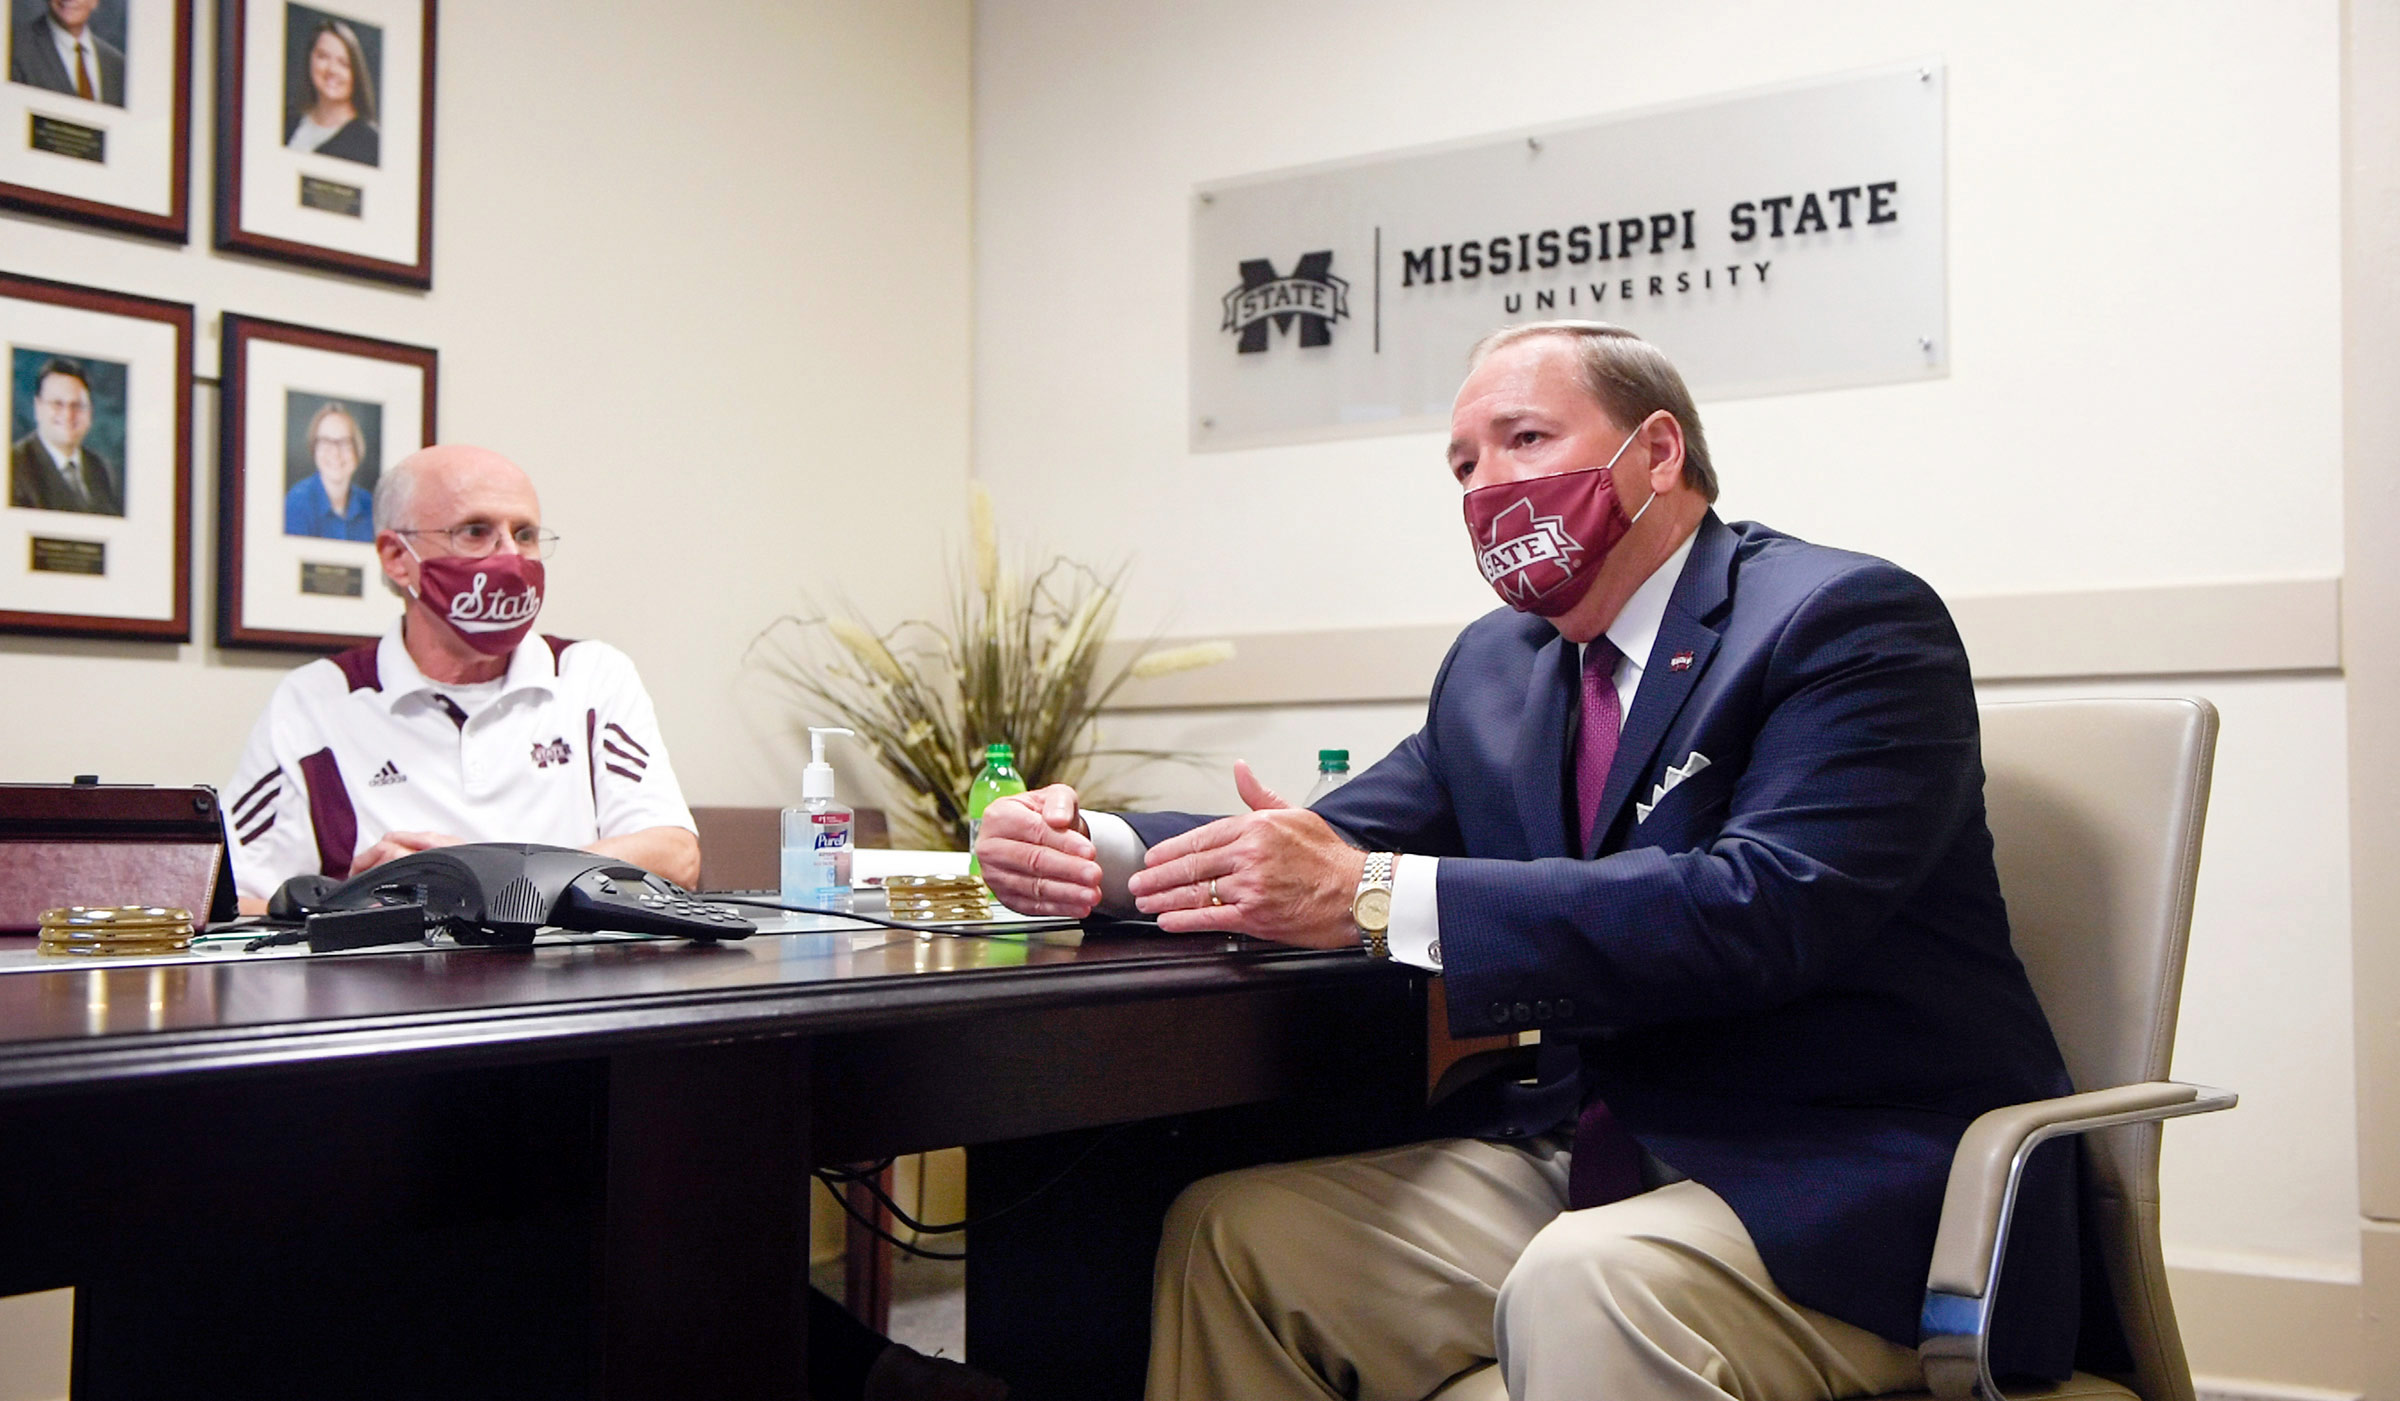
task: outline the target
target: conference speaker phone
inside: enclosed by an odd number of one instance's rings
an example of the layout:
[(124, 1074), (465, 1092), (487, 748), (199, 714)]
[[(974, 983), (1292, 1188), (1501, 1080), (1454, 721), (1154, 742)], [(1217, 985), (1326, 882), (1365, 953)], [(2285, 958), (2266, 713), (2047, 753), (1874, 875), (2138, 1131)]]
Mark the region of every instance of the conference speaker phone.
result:
[(757, 925), (728, 906), (699, 899), (674, 882), (617, 858), (572, 849), (529, 843), (475, 843), (436, 848), (399, 857), (345, 882), (321, 875), (300, 875), (285, 882), (268, 903), (268, 920), (302, 924), (313, 949), (411, 941), (444, 931), (464, 945), (526, 945), (543, 926), (573, 931), (643, 933), (707, 941), (746, 938)]

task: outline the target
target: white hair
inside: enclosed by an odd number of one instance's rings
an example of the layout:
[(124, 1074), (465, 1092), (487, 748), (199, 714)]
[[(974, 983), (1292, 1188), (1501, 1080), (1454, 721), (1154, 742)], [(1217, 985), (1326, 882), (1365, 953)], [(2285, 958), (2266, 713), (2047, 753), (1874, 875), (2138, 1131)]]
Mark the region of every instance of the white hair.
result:
[[(400, 523), (412, 508), (422, 452), (409, 455), (380, 474), (372, 498), (371, 519), (376, 533), (401, 529)], [(382, 582), (387, 591), (404, 599), (409, 597), (407, 591), (393, 581), (388, 574), (382, 574)]]
[(407, 513), (413, 501), (421, 454), (412, 453), (381, 474), (372, 497), (372, 525), (377, 532), (400, 529), (398, 523)]

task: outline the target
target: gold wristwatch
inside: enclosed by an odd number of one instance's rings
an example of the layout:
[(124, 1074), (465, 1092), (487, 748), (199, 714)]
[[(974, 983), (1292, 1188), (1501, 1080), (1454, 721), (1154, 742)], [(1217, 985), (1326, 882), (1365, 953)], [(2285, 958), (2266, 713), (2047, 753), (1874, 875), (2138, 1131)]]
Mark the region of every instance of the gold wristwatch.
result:
[(1388, 933), (1392, 895), (1392, 882), (1396, 859), (1394, 853), (1371, 853), (1366, 858), (1361, 880), (1353, 901), (1353, 915), (1363, 946), (1370, 957), (1380, 959), (1389, 958)]

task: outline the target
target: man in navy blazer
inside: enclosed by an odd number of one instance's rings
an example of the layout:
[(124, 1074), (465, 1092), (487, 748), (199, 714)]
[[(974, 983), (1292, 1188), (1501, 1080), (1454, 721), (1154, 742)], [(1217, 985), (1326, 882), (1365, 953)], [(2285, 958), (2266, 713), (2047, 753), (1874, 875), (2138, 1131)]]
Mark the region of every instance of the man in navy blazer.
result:
[[(1236, 766), (1248, 815), (1084, 815), (1063, 786), (992, 807), (978, 849), (988, 881), (1014, 909), (1075, 914), (1128, 898), (1168, 929), (1226, 929), (1312, 946), (1357, 945), (1442, 972), (1454, 1035), (1540, 1031), (1579, 1074), (1566, 1100), (1492, 1086), (1466, 1136), (1351, 1158), (1249, 1170), (1196, 1183), (1170, 1213), (1159, 1257), (1150, 1396), (1423, 1396), (1496, 1357), (1513, 1396), (1829, 1398), (1919, 1387), (1916, 1324), (1951, 1155), (1967, 1124), (1987, 1109), (2070, 1091), (2062, 1060), (2010, 942), (1984, 811), (1975, 700), (1963, 647), (1938, 596), (1899, 567), (1715, 515), (1715, 476), (1687, 390), (1656, 348), (1598, 323), (1541, 323), (1487, 339), (1455, 407), (1450, 455), (1485, 575), (1511, 605), (1468, 627), (1436, 676), (1424, 728), (1312, 811), (1289, 808)], [(2071, 1147), (2035, 1157), (2007, 1246), (1993, 1360), (2001, 1371), (2063, 1378), (2077, 1350), (2079, 1264)]]

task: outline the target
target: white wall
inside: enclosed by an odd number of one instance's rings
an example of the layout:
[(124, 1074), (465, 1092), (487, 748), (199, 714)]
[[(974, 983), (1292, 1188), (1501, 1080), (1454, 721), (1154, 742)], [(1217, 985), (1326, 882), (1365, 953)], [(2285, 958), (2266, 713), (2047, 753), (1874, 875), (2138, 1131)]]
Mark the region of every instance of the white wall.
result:
[[(871, 533), (804, 530), (812, 519), (872, 520), (903, 502), (962, 501), (967, 456), (970, 17), (964, 0), (820, 1), (719, 7), (515, 0), (507, 6), (445, 6), (439, 44), (435, 290), (421, 295), (210, 254), (212, 5), (197, 5), (193, 247), (173, 249), (23, 218), (0, 218), (0, 267), (197, 304), (205, 331), (195, 348), (199, 373), (216, 375), (215, 316), (225, 309), (439, 348), (441, 437), (506, 451), (536, 478), (548, 523), (563, 534), (542, 631), (615, 640), (639, 662), (694, 802), (775, 802), (795, 790), (799, 758), (740, 666), (750, 636), (809, 592), (847, 591), (880, 614), (922, 608), (933, 581), (890, 564)], [(274, 680), (302, 657), (147, 645), (0, 638), (0, 781), (55, 780), (79, 771), (139, 782), (222, 782)], [(204, 387), (198, 403), (195, 637), (212, 637), (214, 398)]]
[(1189, 198), (1195, 182), (1929, 56), (1949, 64), (1952, 374), (1930, 383), (1704, 404), (1725, 481), (1724, 513), (1891, 556), (1955, 595), (2339, 572), (2337, 5), (2315, 3), (1991, 4), (1849, 0), (1834, 6), (1541, 1), (1171, 5), (1018, 2), (980, 8), (977, 56), (977, 468), (1011, 521), (1039, 513), (1054, 543), (1101, 559), (1139, 553), (1126, 624), (1194, 633), (1465, 620), (1485, 605), (1432, 434), (1198, 456), (1184, 448)]
[[(2340, 574), (2339, 7), (2332, 1), (2108, 4), (1851, 1), (1831, 6), (1322, 0), (1318, 3), (1013, 0), (978, 6), (975, 464), (1008, 527), (1094, 560), (1134, 559), (1127, 627), (1207, 635), (1465, 621), (1487, 608), (1431, 433), (1212, 455), (1184, 447), (1190, 191), (1203, 181), (1931, 56), (1948, 65), (1951, 374), (1928, 383), (1702, 404), (1725, 486), (1724, 513), (1897, 559), (1953, 597)], [(1991, 686), (1989, 695), (2200, 692), (2226, 713), (2178, 1059), (2180, 1073), (2240, 1089), (2241, 1111), (2170, 1132), (2166, 1233), (2179, 1265), (2298, 1278), (2358, 1278), (2340, 677), (2320, 675)], [(1234, 802), (1222, 764), (1244, 753), (1289, 794), (1305, 788), (1314, 748), (1347, 743), (1363, 762), (1418, 723), (1407, 705), (1325, 705), (1116, 715), (1111, 742), (1205, 750), (1216, 770), (1147, 775), (1161, 800), (1223, 810)]]

